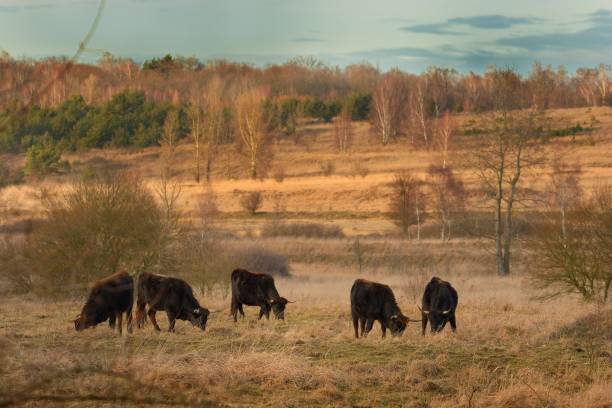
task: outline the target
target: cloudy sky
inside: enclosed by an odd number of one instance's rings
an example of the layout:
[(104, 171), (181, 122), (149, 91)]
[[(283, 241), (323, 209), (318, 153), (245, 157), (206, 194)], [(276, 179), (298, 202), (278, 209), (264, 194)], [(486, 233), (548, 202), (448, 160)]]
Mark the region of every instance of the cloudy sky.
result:
[[(167, 53), (194, 56), (204, 60), (219, 57), (261, 65), (283, 62), (294, 56), (310, 55), (339, 66), (366, 60), (384, 69), (396, 66), (415, 73), (433, 64), (453, 67), (462, 72), (473, 71), (481, 72), (490, 64), (513, 66), (526, 72), (534, 59), (555, 66), (562, 64), (572, 71), (579, 66), (593, 66), (600, 63), (612, 64), (612, 0), (284, 0), (108, 0), (97, 30), (89, 45), (90, 50), (82, 56), (82, 60), (95, 61), (103, 50), (140, 61)], [(15, 57), (42, 57), (52, 55), (72, 55), (91, 24), (98, 6), (98, 0), (0, 0), (0, 48)]]

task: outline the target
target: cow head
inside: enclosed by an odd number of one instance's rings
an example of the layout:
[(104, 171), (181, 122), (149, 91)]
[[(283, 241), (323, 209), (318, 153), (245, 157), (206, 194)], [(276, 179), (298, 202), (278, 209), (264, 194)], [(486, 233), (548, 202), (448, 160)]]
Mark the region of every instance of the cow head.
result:
[(390, 329), (392, 336), (401, 336), (405, 330), (408, 324), (409, 319), (401, 314), (399, 315), (394, 315), (389, 318), (388, 328)]
[(295, 303), (290, 301), (283, 297), (280, 297), (280, 298), (272, 300), (270, 302), (271, 307), (275, 317), (280, 320), (284, 320), (284, 314), (285, 308), (288, 303)]
[(86, 313), (81, 313), (75, 318), (74, 322), (75, 330), (77, 331), (81, 331), (94, 326), (96, 325), (95, 320), (91, 316)]
[(421, 309), (422, 314), (424, 314), (428, 320), (430, 324), (430, 328), (432, 333), (436, 333), (441, 331), (445, 325), (449, 318), (451, 313), (452, 309), (445, 310), (439, 311), (441, 310), (429, 310)]
[(209, 313), (208, 309), (201, 307), (196, 307), (190, 314), (190, 320), (193, 326), (198, 326), (201, 330), (205, 330), (208, 317)]

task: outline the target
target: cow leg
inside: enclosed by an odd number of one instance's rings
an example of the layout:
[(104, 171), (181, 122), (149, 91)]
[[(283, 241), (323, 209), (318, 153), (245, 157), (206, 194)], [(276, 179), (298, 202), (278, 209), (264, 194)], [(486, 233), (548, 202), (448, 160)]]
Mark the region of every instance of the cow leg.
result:
[(241, 315), (241, 318), (245, 318), (245, 314), (243, 310), (243, 305), (239, 303), (238, 306), (238, 310)]
[(383, 340), (386, 336), (386, 327), (383, 321), (381, 319), (380, 324), (381, 324), (382, 336)]
[(425, 336), (426, 326), (427, 328), (428, 317), (426, 314), (422, 313), (422, 335)]
[(139, 329), (144, 327), (144, 325), (146, 322), (146, 303), (142, 302), (139, 300), (137, 304), (136, 319), (137, 326)]
[(130, 335), (133, 331), (133, 327), (132, 318), (133, 320), (132, 311), (132, 307), (130, 306), (127, 311), (126, 313), (127, 319), (127, 325), (128, 333), (130, 333)]
[(358, 331), (359, 320), (358, 316), (357, 316), (353, 314), (352, 317), (354, 330), (355, 338), (359, 338), (359, 329)]
[(122, 330), (123, 316), (123, 312), (118, 312), (120, 313), (117, 313), (118, 326), (118, 330), (120, 335), (122, 334)]
[(360, 319), (360, 325), (361, 335), (363, 338), (363, 336), (368, 333), (365, 333), (365, 328), (367, 319), (363, 318)]
[(266, 314), (265, 307), (266, 306), (261, 306), (260, 309), (259, 313), (258, 320), (262, 320), (260, 319)]
[(453, 332), (456, 332), (456, 321), (454, 313), (449, 319), (449, 321), (451, 328)]
[(150, 308), (147, 314), (148, 314), (150, 320), (154, 327), (156, 331), (161, 331), (161, 330), (157, 322), (156, 321), (156, 316), (155, 318), (156, 310), (151, 308)]
[(175, 314), (169, 311), (166, 311), (167, 317), (168, 317), (169, 325), (168, 332), (174, 332), (175, 330), (176, 317)]
[(367, 336), (372, 329), (374, 321), (373, 319), (367, 319), (366, 324), (366, 330), (364, 336), (364, 337), (368, 337)]

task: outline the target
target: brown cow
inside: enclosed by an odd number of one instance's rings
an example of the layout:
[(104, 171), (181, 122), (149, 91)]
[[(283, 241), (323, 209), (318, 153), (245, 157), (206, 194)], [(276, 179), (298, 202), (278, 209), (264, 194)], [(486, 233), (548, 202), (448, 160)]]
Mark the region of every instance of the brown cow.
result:
[(116, 319), (118, 322), (118, 328), (120, 335), (122, 332), (122, 317), (124, 312), (126, 315), (128, 332), (132, 333), (132, 312), (134, 285), (133, 278), (126, 272), (118, 272), (95, 283), (90, 292), (87, 300), (80, 313), (74, 321), (75, 329), (81, 331), (87, 328), (94, 327), (100, 323), (109, 320), (110, 327), (114, 329)]
[(260, 307), (259, 320), (265, 315), (268, 320), (271, 310), (277, 319), (284, 320), (284, 312), (287, 304), (292, 303), (285, 298), (280, 296), (275, 286), (273, 277), (267, 274), (261, 273), (253, 273), (243, 269), (235, 269), (231, 275), (232, 290), (231, 307), (231, 314), (235, 322), (237, 321), (237, 314), (239, 313), (244, 317), (243, 305)]
[[(177, 319), (190, 321), (194, 325), (205, 331), (209, 310), (200, 306), (193, 293), (191, 286), (182, 279), (149, 273), (142, 273), (138, 279), (138, 287), (137, 310), (136, 320), (139, 328), (143, 327), (146, 319), (146, 313), (157, 332), (161, 330), (156, 320), (155, 315), (157, 311), (166, 311), (169, 322), (169, 332), (174, 332), (175, 324)], [(149, 307), (148, 313), (145, 311), (147, 303)]]

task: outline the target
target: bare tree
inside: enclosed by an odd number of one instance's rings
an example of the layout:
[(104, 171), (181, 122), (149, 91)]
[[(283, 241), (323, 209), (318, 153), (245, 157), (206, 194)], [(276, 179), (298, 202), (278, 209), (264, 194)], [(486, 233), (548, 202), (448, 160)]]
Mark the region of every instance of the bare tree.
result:
[(344, 105), (340, 113), (336, 118), (334, 123), (334, 127), (335, 145), (339, 152), (346, 153), (352, 142), (353, 130), (351, 115), (351, 113), (347, 104)]
[(426, 94), (427, 80), (426, 76), (421, 78), (418, 78), (412, 94), (411, 103), (411, 113), (416, 126), (422, 134), (424, 143), (428, 146), (430, 142), (429, 131), (429, 127), (426, 104)]
[(212, 167), (212, 162), (217, 150), (216, 149), (222, 138), (222, 133), (224, 132), (225, 120), (225, 106), (223, 100), (223, 89), (224, 85), (222, 81), (219, 77), (215, 77), (207, 84), (205, 100), (206, 109), (205, 113), (204, 140), (206, 148), (206, 179), (210, 182)]
[(447, 166), (449, 152), (456, 128), (456, 123), (450, 112), (446, 111), (436, 122), (436, 144), (442, 156), (442, 168), (446, 168)]
[(392, 70), (383, 76), (378, 82), (374, 90), (373, 97), (373, 105), (374, 111), (373, 118), (375, 127), (380, 137), (381, 143), (384, 145), (388, 144), (390, 140), (398, 136), (401, 132), (402, 122), (404, 118), (404, 113), (406, 102), (408, 99), (408, 90), (404, 76), (399, 70)]
[(582, 171), (581, 166), (577, 163), (571, 164), (567, 163), (567, 159), (560, 151), (556, 151), (553, 157), (552, 162), (550, 178), (550, 182), (548, 185), (548, 191), (549, 204), (559, 213), (562, 237), (567, 238), (566, 218), (568, 211), (571, 211), (580, 201), (582, 190), (579, 184), (579, 178)]
[(422, 183), (418, 180), (407, 174), (397, 174), (391, 186), (392, 190), (390, 205), (390, 215), (394, 223), (402, 229), (403, 233), (410, 237), (410, 226), (417, 225), (417, 240), (420, 240), (421, 225), (425, 218), (425, 211), (426, 197), (421, 187)]
[(162, 153), (163, 167), (162, 172), (165, 174), (161, 177), (166, 177), (170, 176), (174, 158), (175, 151), (177, 143), (178, 123), (178, 114), (176, 110), (172, 109), (167, 114), (164, 122), (162, 139), (160, 143), (163, 149)]
[(430, 166), (428, 170), (428, 183), (432, 193), (431, 200), (437, 217), (441, 225), (441, 241), (450, 240), (451, 232), (451, 225), (453, 217), (464, 210), (466, 194), (463, 182), (455, 176), (451, 168), (447, 167)]
[(265, 112), (263, 108), (263, 103), (265, 98), (265, 94), (261, 89), (249, 88), (236, 97), (236, 116), (238, 129), (243, 146), (245, 149), (249, 160), (250, 170), (250, 175), (254, 180), (258, 175), (258, 169), (267, 141), (267, 136), (268, 120)]
[(204, 125), (203, 120), (204, 114), (201, 97), (197, 91), (196, 94), (192, 96), (190, 105), (187, 111), (191, 125), (191, 138), (194, 149), (194, 160), (195, 164), (194, 177), (196, 182), (200, 183), (201, 168), (200, 170), (201, 162), (201, 149), (203, 134), (203, 129)]
[(510, 274), (510, 258), (513, 235), (515, 205), (520, 202), (519, 189), (521, 179), (525, 172), (542, 163), (537, 147), (538, 137), (542, 129), (540, 115), (534, 111), (510, 113), (504, 110), (490, 115), (485, 125), (487, 129), (473, 155), (472, 168), (482, 184), (486, 200), (492, 204), (494, 212), (494, 227), (495, 251), (498, 273), (503, 276)]

